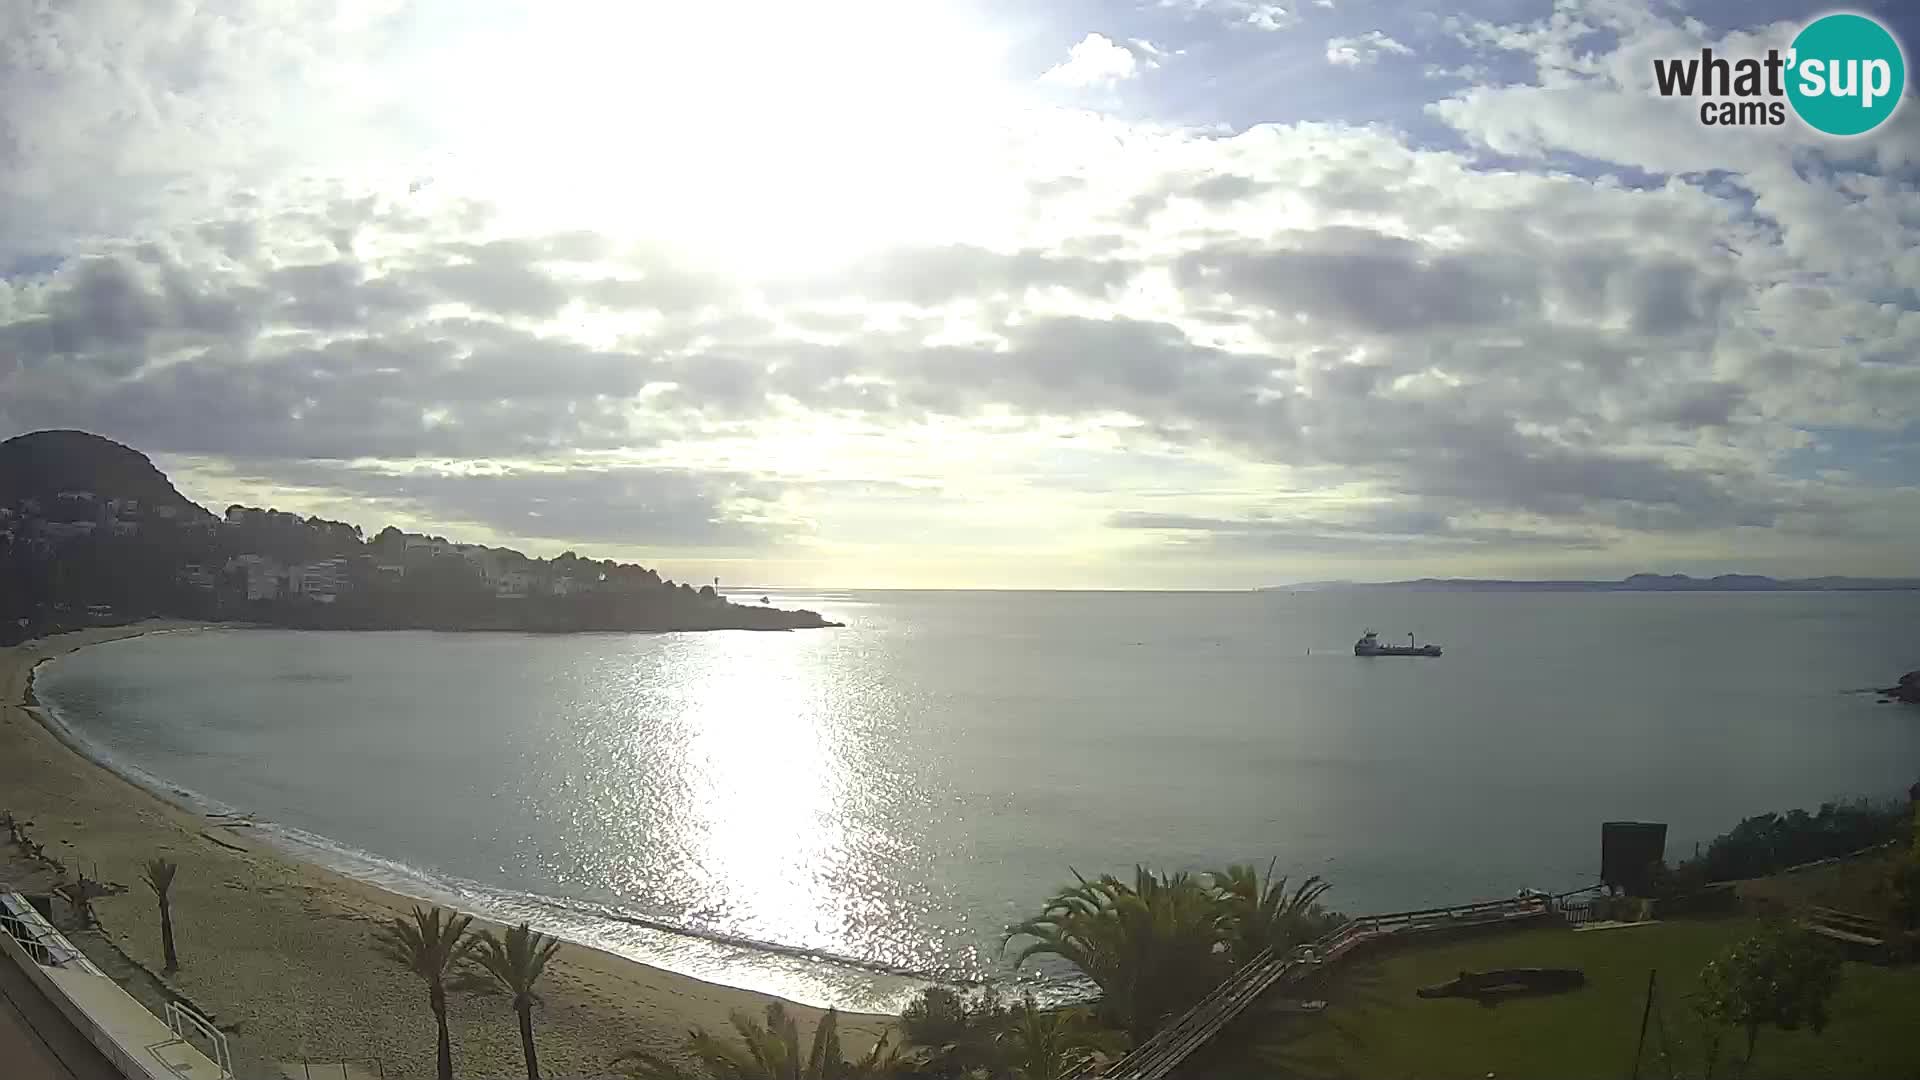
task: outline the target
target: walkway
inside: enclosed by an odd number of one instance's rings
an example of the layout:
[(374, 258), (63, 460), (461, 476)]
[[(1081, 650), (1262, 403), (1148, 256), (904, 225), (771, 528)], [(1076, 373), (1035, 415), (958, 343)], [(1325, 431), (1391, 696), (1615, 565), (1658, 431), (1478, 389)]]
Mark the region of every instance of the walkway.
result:
[(124, 1080), (122, 1073), (108, 1062), (37, 989), (8, 957), (0, 954), (0, 1063), (4, 1063), (7, 1080)]

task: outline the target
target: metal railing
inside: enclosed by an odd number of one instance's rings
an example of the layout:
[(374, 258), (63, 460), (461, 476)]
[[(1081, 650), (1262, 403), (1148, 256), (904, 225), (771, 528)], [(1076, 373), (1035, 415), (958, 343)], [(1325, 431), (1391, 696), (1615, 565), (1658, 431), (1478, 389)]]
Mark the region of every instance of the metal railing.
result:
[(1161, 1080), (1221, 1031), (1235, 1017), (1273, 985), (1337, 960), (1363, 943), (1394, 936), (1536, 918), (1553, 912), (1550, 897), (1533, 897), (1365, 916), (1352, 919), (1307, 945), (1298, 946), (1283, 956), (1265, 949), (1193, 1006), (1118, 1060), (1100, 1068), (1089, 1060), (1067, 1074), (1070, 1079), (1096, 1076), (1125, 1080)]
[(183, 1003), (170, 999), (165, 1005), (164, 1020), (169, 1030), (179, 1039), (192, 1045), (196, 1034), (206, 1041), (205, 1052), (220, 1070), (221, 1080), (231, 1080), (234, 1076), (231, 1053), (224, 1034), (205, 1018)]
[(39, 917), (38, 912), (28, 907), (26, 912), (15, 913), (4, 902), (0, 902), (0, 928), (10, 935), (41, 967), (62, 968), (74, 967), (98, 974), (98, 969), (56, 929)]
[(1570, 925), (1579, 926), (1594, 920), (1593, 903), (1591, 899), (1558, 904), (1556, 909), (1564, 920)]

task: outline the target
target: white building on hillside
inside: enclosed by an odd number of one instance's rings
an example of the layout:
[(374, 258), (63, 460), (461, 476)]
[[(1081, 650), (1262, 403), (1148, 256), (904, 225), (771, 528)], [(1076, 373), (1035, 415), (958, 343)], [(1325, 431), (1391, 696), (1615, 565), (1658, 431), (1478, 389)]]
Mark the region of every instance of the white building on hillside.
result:
[(332, 603), (345, 588), (346, 580), (345, 560), (339, 557), (308, 564), (298, 564), (287, 567), (287, 588), (289, 593), (305, 597), (321, 603)]
[(41, 537), (48, 540), (65, 540), (89, 536), (95, 531), (96, 523), (92, 521), (57, 522), (45, 520), (38, 522), (38, 530)]
[(422, 535), (407, 534), (405, 538), (405, 550), (407, 554), (424, 553), (435, 557), (448, 554), (453, 547), (447, 540), (430, 538)]
[(285, 568), (269, 557), (251, 553), (238, 556), (229, 561), (226, 568), (243, 574), (246, 599), (250, 601), (271, 600), (278, 597), (285, 579)]
[(501, 561), (497, 553), (476, 545), (462, 545), (460, 553), (483, 582), (492, 583), (497, 581), (502, 575)]

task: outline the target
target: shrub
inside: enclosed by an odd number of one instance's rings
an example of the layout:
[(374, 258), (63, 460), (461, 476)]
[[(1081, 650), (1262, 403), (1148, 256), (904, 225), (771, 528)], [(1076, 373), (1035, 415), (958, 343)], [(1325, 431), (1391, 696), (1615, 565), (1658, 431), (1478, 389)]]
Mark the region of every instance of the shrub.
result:
[(1850, 854), (1904, 836), (1912, 813), (1906, 803), (1861, 801), (1822, 804), (1813, 815), (1797, 808), (1784, 814), (1768, 813), (1744, 819), (1733, 829), (1712, 841), (1704, 853), (1678, 867), (1674, 873), (1698, 874), (1704, 881), (1725, 881), (1759, 877), (1799, 864)]

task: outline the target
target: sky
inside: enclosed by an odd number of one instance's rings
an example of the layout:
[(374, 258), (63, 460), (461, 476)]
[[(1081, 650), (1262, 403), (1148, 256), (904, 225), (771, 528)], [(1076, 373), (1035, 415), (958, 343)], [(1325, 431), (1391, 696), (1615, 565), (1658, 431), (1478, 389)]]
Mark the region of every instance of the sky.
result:
[[(1238, 588), (1329, 578), (1619, 576), (1634, 572), (1920, 575), (1920, 108), (1849, 141), (1800, 126), (1703, 128), (1694, 105), (1652, 92), (1653, 59), (1781, 48), (1824, 6), (1770, 2), (1264, 0), (951, 0), (407, 2), (30, 2), (0, 8), (0, 438), (49, 426), (88, 429), (141, 449), (205, 506), (244, 503), (521, 548), (637, 560), (684, 579), (808, 587)], [(1920, 8), (1864, 4), (1906, 43), (1920, 42)]]

